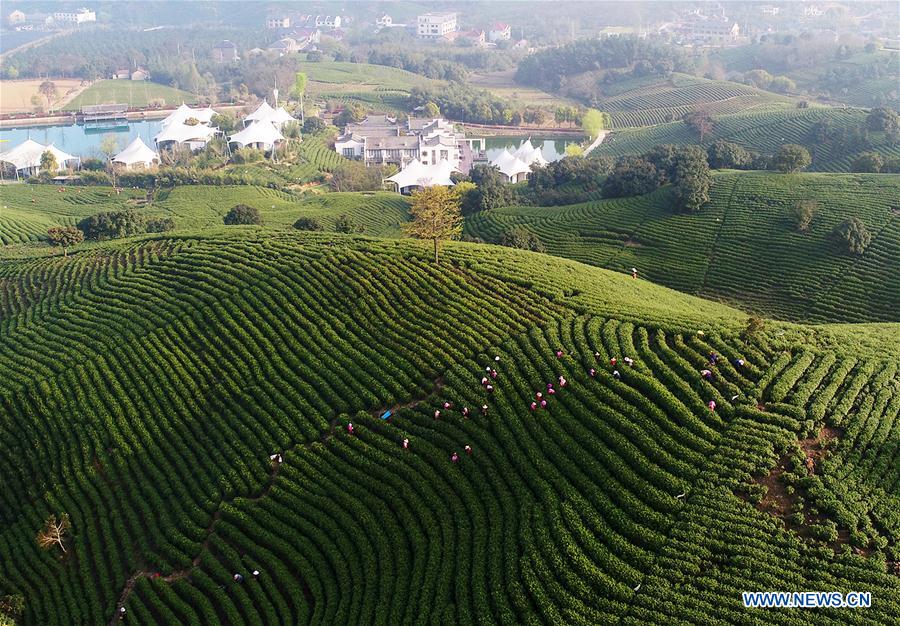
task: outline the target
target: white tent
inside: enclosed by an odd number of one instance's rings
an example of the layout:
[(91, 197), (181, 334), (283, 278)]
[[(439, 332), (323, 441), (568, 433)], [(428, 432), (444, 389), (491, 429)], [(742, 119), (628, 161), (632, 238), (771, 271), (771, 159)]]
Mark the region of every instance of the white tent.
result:
[(259, 121), (269, 122), (276, 126), (276, 128), (281, 129), (283, 128), (284, 124), (291, 122), (298, 121), (282, 107), (278, 107)]
[(525, 179), (530, 172), (530, 166), (519, 158), (510, 153), (506, 148), (495, 159), (491, 161), (491, 164), (497, 167), (509, 182), (518, 182)]
[(542, 150), (539, 148), (534, 147), (529, 138), (524, 141), (516, 151), (512, 153), (514, 157), (518, 158), (529, 166), (534, 163), (537, 163), (542, 166), (547, 165), (547, 160), (543, 157)]
[(207, 143), (213, 136), (219, 132), (218, 128), (212, 127), (202, 123), (194, 125), (188, 125), (181, 122), (169, 124), (153, 138), (158, 147), (165, 143), (188, 144), (191, 149), (196, 149), (201, 147)]
[(253, 122), (258, 121), (272, 114), (276, 110), (268, 104), (267, 100), (263, 100), (263, 102), (251, 113), (243, 119), (244, 126), (247, 126)]
[(453, 167), (448, 161), (444, 160), (435, 165), (424, 165), (418, 159), (414, 159), (398, 173), (386, 179), (396, 184), (399, 191), (413, 187), (450, 186), (454, 184), (449, 176), (455, 171)]
[(203, 124), (209, 124), (216, 112), (208, 107), (201, 109), (192, 109), (184, 103), (162, 121), (161, 125), (164, 129), (171, 125), (182, 124), (187, 120), (192, 118), (196, 119)]
[(229, 142), (238, 144), (242, 147), (250, 146), (260, 148), (264, 150), (271, 150), (277, 142), (285, 139), (276, 126), (266, 121), (258, 121), (251, 124), (251, 125), (230, 137)]
[(127, 169), (140, 168), (149, 168), (160, 161), (158, 154), (146, 145), (140, 137), (136, 137), (126, 148), (113, 157), (112, 162), (116, 164), (123, 164)]
[(0, 154), (0, 161), (8, 162), (14, 166), (17, 172), (29, 175), (39, 173), (41, 158), (44, 152), (50, 151), (56, 159), (59, 171), (66, 171), (69, 162), (80, 163), (80, 157), (68, 154), (57, 148), (52, 144), (46, 146), (28, 138), (26, 141), (6, 152)]

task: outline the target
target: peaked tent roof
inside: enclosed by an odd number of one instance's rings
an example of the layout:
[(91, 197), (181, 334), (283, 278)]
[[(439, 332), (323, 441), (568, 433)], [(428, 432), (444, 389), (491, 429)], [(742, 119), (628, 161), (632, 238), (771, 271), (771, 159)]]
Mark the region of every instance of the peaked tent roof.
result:
[(196, 118), (201, 124), (209, 124), (212, 118), (217, 113), (208, 107), (201, 109), (193, 109), (184, 103), (162, 121), (161, 126), (165, 128), (172, 124), (182, 123), (191, 118)]
[(251, 113), (244, 118), (243, 122), (246, 126), (250, 122), (256, 121), (264, 118), (272, 114), (275, 110), (272, 106), (268, 104), (267, 100), (264, 99), (262, 103)]
[(490, 163), (497, 167), (503, 174), (509, 178), (513, 178), (520, 174), (525, 174), (530, 173), (530, 166), (519, 158), (510, 153), (507, 148)]
[(75, 156), (64, 152), (56, 147), (52, 144), (46, 146), (28, 138), (26, 141), (4, 153), (0, 153), (0, 161), (8, 162), (14, 165), (18, 170), (40, 167), (41, 158), (44, 152), (50, 151), (56, 159), (58, 166), (58, 171), (66, 170), (66, 161), (80, 161), (80, 157)]
[(123, 150), (113, 157), (112, 161), (129, 165), (136, 163), (152, 164), (154, 160), (159, 160), (158, 154), (146, 145), (138, 135), (124, 150)]
[(259, 121), (252, 124), (229, 138), (229, 142), (237, 143), (243, 146), (257, 143), (261, 143), (265, 146), (272, 146), (277, 141), (285, 140), (281, 133), (273, 124), (263, 121)]
[(256, 120), (260, 122), (270, 123), (279, 129), (283, 128), (284, 124), (289, 122), (298, 121), (282, 107), (278, 107), (277, 109), (272, 109), (270, 113)]
[(401, 171), (386, 179), (397, 184), (400, 189), (413, 186), (431, 187), (436, 185), (445, 186), (450, 186), (454, 184), (450, 177), (455, 168), (445, 159), (434, 165), (424, 165), (418, 159), (414, 159)]
[(205, 124), (198, 124), (191, 126), (180, 122), (171, 124), (163, 128), (163, 130), (154, 137), (154, 141), (158, 144), (164, 142), (173, 141), (177, 143), (182, 143), (192, 141), (207, 141), (214, 135), (219, 132), (218, 128), (211, 127)]
[(547, 164), (546, 160), (543, 156), (541, 149), (534, 147), (529, 138), (524, 141), (516, 151), (511, 154), (530, 166), (535, 162), (543, 166)]

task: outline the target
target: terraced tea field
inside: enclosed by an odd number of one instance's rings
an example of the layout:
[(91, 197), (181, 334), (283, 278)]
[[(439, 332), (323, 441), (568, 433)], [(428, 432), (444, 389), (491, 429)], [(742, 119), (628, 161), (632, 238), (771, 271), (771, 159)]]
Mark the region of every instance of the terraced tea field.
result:
[[(497, 209), (472, 215), (465, 223), (467, 234), (498, 242), (504, 230), (522, 224), (537, 234), (549, 253), (626, 273), (637, 266), (641, 277), (686, 292), (731, 302), (745, 309), (784, 319), (815, 321), (898, 321), (900, 306), (900, 223), (897, 212), (900, 178), (895, 175), (776, 175), (760, 173), (718, 173), (715, 177), (709, 204), (695, 215), (673, 214), (668, 188), (646, 196), (601, 201), (562, 207), (529, 207)], [(839, 222), (851, 216), (861, 217), (874, 237), (865, 253), (857, 258), (835, 253), (827, 236)], [(818, 200), (820, 207), (808, 233), (795, 233), (786, 213), (800, 199)]]
[[(817, 141), (812, 132), (813, 124), (827, 119), (835, 129), (859, 126), (865, 122), (866, 113), (862, 110), (850, 109), (813, 108), (809, 109), (786, 109), (725, 115), (716, 118), (714, 129), (705, 139), (704, 146), (721, 139), (739, 144), (750, 150), (765, 154), (774, 154), (784, 143), (795, 143), (807, 146), (813, 158), (809, 171), (848, 171), (850, 163), (859, 153), (875, 150), (890, 158), (900, 156), (900, 145), (893, 145), (880, 133), (869, 133), (869, 146), (850, 150)], [(620, 130), (612, 133), (598, 148), (596, 153), (614, 156), (644, 153), (659, 144), (697, 144), (697, 136), (682, 122), (678, 121), (645, 128)]]

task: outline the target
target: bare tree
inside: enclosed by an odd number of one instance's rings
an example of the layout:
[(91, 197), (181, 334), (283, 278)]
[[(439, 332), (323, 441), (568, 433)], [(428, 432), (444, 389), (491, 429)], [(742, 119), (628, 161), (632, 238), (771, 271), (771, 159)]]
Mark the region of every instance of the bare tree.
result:
[(43, 527), (38, 533), (36, 538), (39, 546), (44, 549), (48, 549), (55, 545), (59, 546), (65, 554), (66, 550), (64, 543), (66, 535), (71, 526), (70, 519), (67, 513), (62, 513), (58, 522), (55, 514), (51, 514), (47, 519)]

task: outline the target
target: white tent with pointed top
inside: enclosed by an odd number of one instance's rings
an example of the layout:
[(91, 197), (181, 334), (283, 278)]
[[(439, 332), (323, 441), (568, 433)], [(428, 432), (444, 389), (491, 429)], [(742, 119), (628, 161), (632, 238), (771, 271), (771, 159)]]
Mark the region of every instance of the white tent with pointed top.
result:
[(243, 123), (245, 127), (252, 123), (263, 119), (275, 112), (275, 109), (264, 99), (262, 103), (251, 113), (244, 118)]
[(162, 121), (161, 125), (164, 129), (171, 125), (178, 124), (182, 124), (189, 119), (193, 118), (198, 120), (199, 123), (208, 125), (211, 121), (216, 112), (208, 107), (201, 109), (193, 109), (184, 103), (180, 106)]
[(434, 186), (453, 186), (454, 184), (450, 177), (455, 170), (451, 163), (443, 159), (436, 165), (426, 165), (421, 163), (418, 159), (414, 159), (396, 174), (385, 179), (397, 185), (398, 191), (402, 193), (404, 189), (408, 190), (419, 187), (423, 188)]
[(123, 150), (113, 157), (112, 163), (122, 165), (127, 169), (134, 169), (149, 168), (159, 163), (159, 158), (158, 154), (144, 143), (140, 137), (136, 137), (133, 141), (128, 144)]
[(238, 144), (242, 147), (252, 147), (267, 150), (271, 150), (277, 142), (283, 141), (285, 138), (275, 125), (264, 120), (255, 122), (229, 138), (229, 143), (234, 143)]
[(265, 116), (258, 119), (257, 122), (270, 123), (279, 130), (283, 129), (284, 125), (287, 123), (297, 121), (294, 117), (289, 114), (283, 107), (278, 107)]
[(207, 124), (201, 123), (190, 125), (180, 122), (170, 124), (154, 137), (157, 147), (162, 147), (165, 143), (182, 144), (188, 144), (191, 149), (197, 149), (202, 147), (214, 136), (221, 131), (217, 128), (208, 126)]
[(546, 165), (548, 162), (543, 156), (541, 148), (534, 147), (529, 138), (524, 141), (517, 150), (511, 153), (529, 166), (535, 163), (537, 163), (542, 166)]
[(48, 151), (53, 154), (56, 160), (58, 171), (65, 171), (71, 161), (76, 165), (80, 163), (80, 157), (75, 156), (64, 152), (53, 145), (44, 145), (28, 138), (26, 141), (6, 152), (0, 154), (0, 160), (12, 164), (18, 173), (29, 175), (37, 174), (40, 170), (41, 159), (43, 154)]
[(519, 158), (510, 153), (506, 148), (496, 157), (490, 163), (499, 169), (502, 174), (507, 178), (508, 182), (519, 182), (527, 177), (530, 172), (530, 166)]

